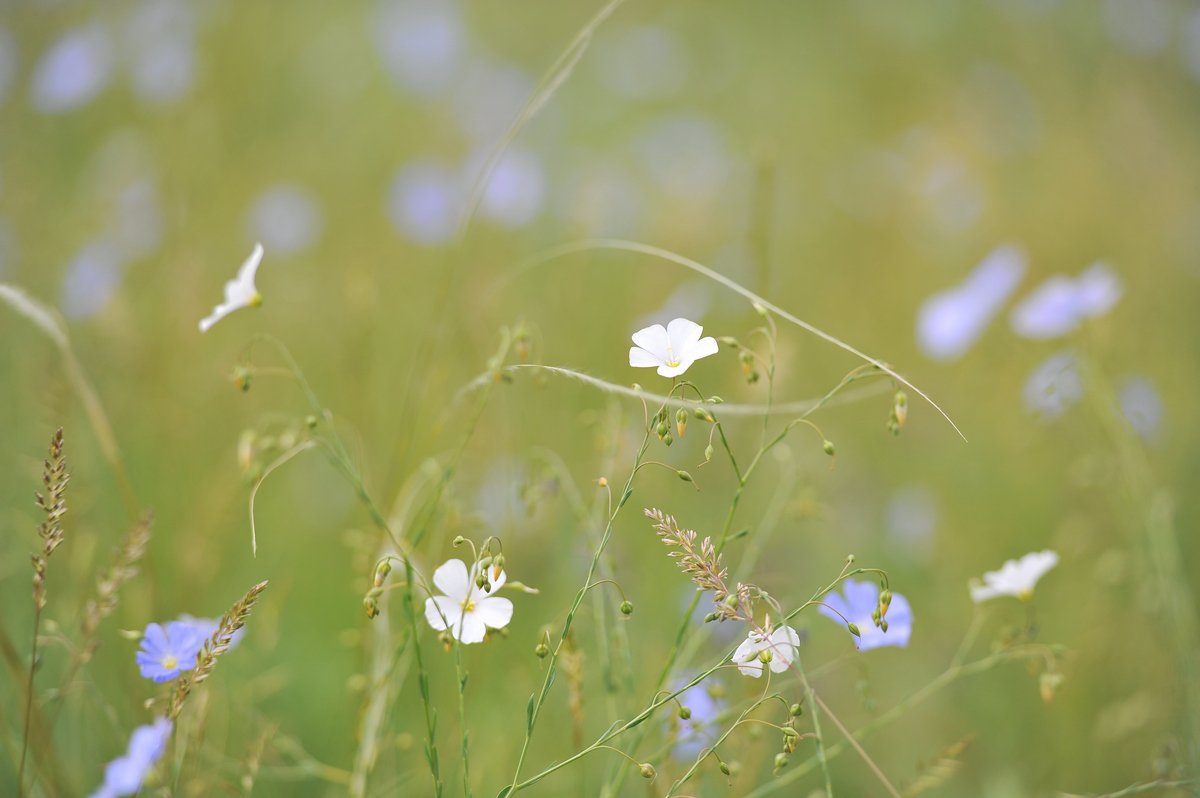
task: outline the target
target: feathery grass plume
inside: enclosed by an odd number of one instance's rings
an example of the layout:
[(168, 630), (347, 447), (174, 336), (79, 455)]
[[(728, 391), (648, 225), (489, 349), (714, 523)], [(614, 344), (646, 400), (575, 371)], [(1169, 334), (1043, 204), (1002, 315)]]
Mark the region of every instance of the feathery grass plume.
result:
[(32, 581), (32, 592), (34, 607), (34, 618), (23, 733), (22, 751), (18, 768), (18, 793), (23, 795), (24, 783), (24, 769), (27, 756), (31, 727), (34, 677), (37, 669), (39, 633), (41, 615), (46, 603), (46, 572), (49, 558), (62, 542), (64, 535), (61, 521), (67, 511), (65, 492), (70, 476), (66, 469), (63, 428), (59, 427), (51, 439), (48, 458), (44, 461), (43, 478), (45, 494), (36, 493), (36, 503), (44, 512), (46, 517), (39, 527), (38, 534), (42, 541), (41, 551), (31, 557), (34, 573)]
[(205, 644), (198, 656), (195, 667), (179, 679), (173, 692), (167, 712), (167, 717), (173, 721), (178, 718), (187, 697), (194, 687), (206, 680), (211, 674), (219, 657), (229, 648), (235, 633), (243, 627), (260, 594), (268, 586), (268, 581), (264, 580), (254, 586), (222, 616), (217, 630)]
[(118, 592), (123, 584), (129, 581), (137, 572), (136, 564), (143, 555), (150, 538), (153, 524), (153, 513), (148, 513), (131, 528), (114, 552), (112, 566), (97, 578), (95, 595), (88, 600), (84, 608), (81, 629), (83, 639), (77, 658), (80, 666), (91, 660), (100, 644), (97, 635), (100, 623), (114, 611), (118, 602)]
[(720, 620), (748, 620), (744, 609), (749, 603), (749, 587), (739, 582), (732, 592), (726, 583), (727, 571), (710, 538), (706, 537), (697, 545), (697, 535), (694, 531), (681, 528), (673, 517), (655, 508), (646, 508), (643, 513), (653, 521), (654, 528), (664, 544), (675, 549), (667, 555), (675, 559), (680, 570), (686, 575), (703, 591), (714, 591), (713, 600)]
[(63, 540), (62, 518), (68, 510), (65, 501), (65, 490), (69, 480), (63, 450), (64, 442), (63, 431), (60, 427), (51, 438), (48, 460), (44, 461), (43, 482), (46, 494), (35, 493), (37, 505), (46, 513), (46, 518), (39, 527), (38, 534), (42, 541), (42, 551), (32, 557), (34, 570), (33, 585), (33, 595), (35, 607), (39, 612), (46, 604), (45, 578), (47, 562), (50, 556)]

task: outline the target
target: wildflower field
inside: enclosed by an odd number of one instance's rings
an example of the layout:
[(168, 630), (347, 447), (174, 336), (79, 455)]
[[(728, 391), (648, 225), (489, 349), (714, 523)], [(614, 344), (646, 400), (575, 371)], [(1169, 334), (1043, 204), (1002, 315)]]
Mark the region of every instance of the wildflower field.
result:
[(1183, 0), (919, 0), (909, 3), (380, 0), (340, 3), (23, 0), (0, 11), (0, 796), (707, 796), (1085, 798), (1200, 796), (1199, 537), (1200, 363), (1200, 7)]

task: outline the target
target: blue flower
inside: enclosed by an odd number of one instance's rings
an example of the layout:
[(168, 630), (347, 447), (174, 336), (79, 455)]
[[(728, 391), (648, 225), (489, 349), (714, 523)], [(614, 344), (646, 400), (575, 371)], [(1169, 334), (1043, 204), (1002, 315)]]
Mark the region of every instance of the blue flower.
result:
[(856, 625), (862, 636), (854, 638), (856, 646), (862, 651), (884, 646), (906, 647), (912, 630), (912, 614), (910, 605), (904, 596), (894, 592), (886, 617), (888, 628), (887, 633), (873, 624), (872, 615), (878, 604), (879, 590), (872, 582), (847, 579), (843, 584), (842, 594), (830, 593), (822, 599), (826, 606), (817, 607), (822, 614), (843, 626), (847, 621)]
[(126, 754), (110, 762), (105, 769), (104, 783), (92, 794), (91, 798), (112, 798), (137, 794), (146, 776), (163, 754), (172, 729), (172, 722), (166, 718), (159, 718), (151, 725), (140, 726), (133, 732)]
[(195, 667), (197, 655), (208, 637), (203, 628), (192, 622), (184, 621), (172, 621), (164, 627), (154, 622), (147, 626), (136, 659), (142, 676), (158, 683), (166, 682)]
[[(685, 719), (677, 718), (671, 720), (671, 724), (678, 723), (676, 742), (672, 749), (672, 754), (677, 760), (686, 761), (695, 759), (705, 747), (712, 745), (720, 734), (719, 717), (725, 706), (724, 701), (710, 693), (707, 685), (698, 685), (677, 697), (679, 701), (688, 711), (689, 717)], [(673, 689), (679, 689), (684, 684), (680, 682), (675, 684)]]

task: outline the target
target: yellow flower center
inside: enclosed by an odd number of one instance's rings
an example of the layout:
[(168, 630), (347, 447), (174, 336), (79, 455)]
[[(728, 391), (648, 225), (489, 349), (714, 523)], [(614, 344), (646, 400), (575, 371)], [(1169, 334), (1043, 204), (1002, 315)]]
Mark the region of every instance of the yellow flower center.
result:
[(464, 612), (470, 612), (474, 611), (476, 605), (472, 598), (468, 598), (463, 601), (461, 605)]
[(262, 295), (256, 292), (251, 298), (249, 304), (252, 307), (260, 307), (263, 303)]
[(169, 670), (174, 669), (178, 666), (178, 661), (176, 657), (169, 655), (164, 657), (161, 664), (163, 668)]

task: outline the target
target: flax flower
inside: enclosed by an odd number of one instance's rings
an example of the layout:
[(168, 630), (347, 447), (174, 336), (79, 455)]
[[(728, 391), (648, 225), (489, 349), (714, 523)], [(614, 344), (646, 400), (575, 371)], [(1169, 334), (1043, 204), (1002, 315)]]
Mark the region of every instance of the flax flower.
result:
[(786, 671), (797, 656), (800, 640), (797, 631), (788, 626), (782, 626), (769, 634), (765, 634), (757, 630), (751, 630), (746, 640), (740, 644), (730, 660), (735, 663), (742, 674), (756, 678), (762, 676), (764, 659), (772, 672), (779, 673)]
[(210, 315), (199, 322), (199, 329), (202, 334), (230, 313), (246, 307), (256, 307), (262, 304), (262, 298), (255, 285), (255, 276), (263, 256), (262, 244), (256, 244), (251, 254), (243, 263), (234, 279), (226, 282), (224, 289), (224, 301), (216, 306)]
[(434, 572), (433, 583), (443, 595), (430, 596), (426, 601), (425, 614), (428, 622), (436, 631), (448, 630), (459, 641), (466, 644), (482, 642), (488, 629), (501, 629), (510, 622), (513, 612), (512, 602), (506, 598), (494, 596), (507, 580), (503, 569), (496, 575), (488, 572), (490, 582), (486, 590), (475, 584), (479, 574), (478, 564), (469, 571), (462, 560), (450, 559)]
[(695, 322), (682, 318), (677, 318), (669, 322), (665, 329), (660, 323), (644, 328), (634, 333), (631, 338), (636, 346), (629, 348), (629, 362), (632, 367), (656, 367), (659, 375), (666, 377), (675, 377), (681, 375), (698, 359), (717, 353), (718, 349), (716, 340), (712, 337), (701, 337), (704, 328)]
[(132, 733), (126, 754), (112, 761), (106, 766), (104, 783), (92, 794), (91, 798), (111, 798), (134, 795), (139, 792), (146, 777), (163, 754), (172, 730), (172, 722), (166, 718), (158, 718), (153, 724), (140, 726)]
[(1008, 560), (999, 571), (987, 572), (983, 575), (983, 583), (973, 579), (970, 585), (971, 599), (977, 603), (1001, 596), (1012, 596), (1025, 600), (1031, 599), (1036, 582), (1058, 563), (1058, 556), (1054, 551), (1046, 550), (1027, 554), (1019, 560)]

